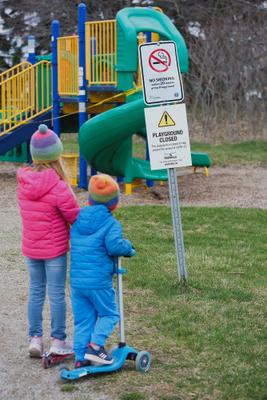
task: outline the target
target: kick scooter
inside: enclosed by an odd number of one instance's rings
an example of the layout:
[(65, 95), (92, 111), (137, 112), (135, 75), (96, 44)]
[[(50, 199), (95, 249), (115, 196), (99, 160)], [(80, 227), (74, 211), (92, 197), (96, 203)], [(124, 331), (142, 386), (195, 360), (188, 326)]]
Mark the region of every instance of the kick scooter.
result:
[(127, 345), (125, 341), (124, 319), (123, 298), (122, 279), (122, 275), (126, 273), (125, 269), (121, 267), (121, 262), (119, 257), (115, 262), (115, 273), (117, 276), (117, 294), (120, 318), (119, 329), (119, 344), (112, 350), (111, 354), (114, 361), (109, 365), (91, 365), (71, 370), (68, 370), (66, 366), (63, 367), (60, 372), (60, 376), (61, 380), (75, 380), (88, 375), (92, 375), (100, 373), (107, 373), (116, 371), (122, 368), (126, 360), (130, 360), (135, 361), (135, 365), (137, 370), (144, 373), (148, 371), (150, 367), (151, 359), (150, 353), (146, 351), (139, 351)]

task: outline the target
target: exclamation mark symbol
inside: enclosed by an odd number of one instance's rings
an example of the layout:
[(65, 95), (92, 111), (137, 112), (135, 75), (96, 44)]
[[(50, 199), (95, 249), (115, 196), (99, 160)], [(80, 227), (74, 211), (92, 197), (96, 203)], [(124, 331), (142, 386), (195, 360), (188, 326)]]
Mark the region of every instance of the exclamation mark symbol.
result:
[(165, 112), (163, 113), (159, 122), (158, 127), (162, 127), (175, 126), (175, 122), (172, 118), (168, 113), (167, 111), (163, 111)]

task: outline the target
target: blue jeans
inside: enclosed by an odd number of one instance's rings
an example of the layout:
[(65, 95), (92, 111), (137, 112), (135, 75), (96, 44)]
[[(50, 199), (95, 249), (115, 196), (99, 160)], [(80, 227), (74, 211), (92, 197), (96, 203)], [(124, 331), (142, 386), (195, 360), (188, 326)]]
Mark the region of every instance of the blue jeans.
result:
[(47, 285), (50, 308), (51, 322), (51, 337), (63, 340), (66, 338), (66, 308), (65, 293), (67, 264), (67, 255), (65, 254), (55, 258), (42, 260), (25, 257), (29, 272), (29, 276), (30, 282), (29, 286), (28, 309), (29, 332), (29, 336), (42, 336), (43, 334), (42, 324), (43, 318), (42, 316), (44, 303), (46, 294), (46, 287)]

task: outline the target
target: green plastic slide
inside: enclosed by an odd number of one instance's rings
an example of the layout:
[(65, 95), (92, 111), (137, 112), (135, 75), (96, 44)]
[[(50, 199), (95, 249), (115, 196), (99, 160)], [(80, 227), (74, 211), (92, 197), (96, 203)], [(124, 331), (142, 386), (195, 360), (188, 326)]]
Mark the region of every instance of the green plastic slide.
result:
[(167, 180), (167, 170), (151, 171), (149, 162), (148, 161), (132, 157), (132, 135), (143, 129), (145, 125), (144, 112), (144, 104), (142, 96), (139, 95), (125, 104), (93, 117), (83, 124), (79, 132), (79, 143), (81, 151), (84, 157), (89, 164), (98, 171), (110, 174), (114, 176), (125, 176), (125, 183), (131, 183), (135, 179), (139, 178), (143, 179), (162, 180)]
[[(125, 176), (125, 183), (131, 183), (135, 179), (167, 180), (167, 170), (151, 170), (149, 161), (143, 160), (132, 156), (132, 136), (138, 132), (144, 132), (145, 123), (144, 112), (144, 102), (141, 94), (135, 95), (127, 97), (127, 103), (98, 115), (90, 119), (83, 124), (79, 132), (79, 143), (81, 151), (88, 164), (98, 171), (116, 176)], [(193, 166), (202, 167), (209, 167), (211, 162), (207, 154), (203, 153), (192, 153), (192, 158)]]

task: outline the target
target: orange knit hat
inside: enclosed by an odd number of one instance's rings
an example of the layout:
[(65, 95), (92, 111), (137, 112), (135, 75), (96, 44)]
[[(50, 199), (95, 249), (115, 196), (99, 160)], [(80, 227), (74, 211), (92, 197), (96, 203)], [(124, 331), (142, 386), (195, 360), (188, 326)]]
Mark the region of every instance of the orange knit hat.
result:
[(119, 196), (120, 190), (118, 185), (116, 181), (110, 176), (106, 174), (98, 174), (100, 175), (95, 175), (91, 177), (89, 184), (89, 196), (88, 201), (89, 205), (105, 205), (111, 212), (117, 208), (119, 201)]

